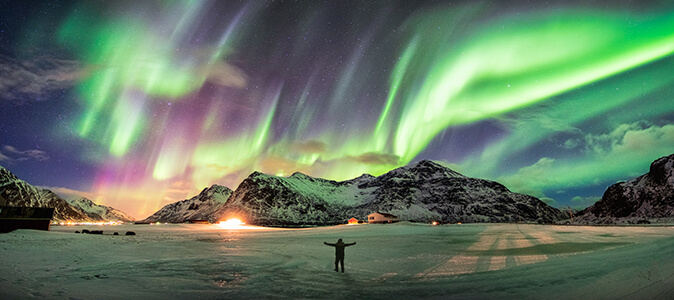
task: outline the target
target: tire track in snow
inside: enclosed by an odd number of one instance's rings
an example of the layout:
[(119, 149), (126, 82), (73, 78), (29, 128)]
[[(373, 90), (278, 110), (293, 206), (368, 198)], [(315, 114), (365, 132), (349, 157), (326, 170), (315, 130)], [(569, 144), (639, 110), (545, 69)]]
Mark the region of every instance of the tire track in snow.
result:
[[(477, 266), (475, 272), (482, 272), (489, 271), (492, 267), (492, 259), (495, 257), (485, 256), (480, 256), (480, 258), (477, 263)], [(503, 241), (505, 241), (503, 238), (499, 237), (497, 238), (496, 238), (494, 242), (489, 248), (489, 250), (495, 250), (499, 249), (500, 245)]]
[(425, 277), (448, 276), (454, 276), (478, 272), (495, 271), (517, 266), (540, 263), (548, 260), (548, 255), (544, 254), (520, 255), (500, 255), (496, 256), (482, 255), (475, 255), (471, 253), (482, 251), (514, 249), (531, 247), (541, 244), (553, 244), (559, 241), (548, 231), (540, 231), (533, 234), (523, 232), (519, 228), (514, 232), (507, 232), (497, 231), (492, 228), (488, 228), (480, 236), (479, 240), (469, 247), (462, 253), (453, 257), (449, 260), (445, 262), (430, 268), (414, 276), (415, 278)]
[[(415, 277), (438, 276), (450, 276), (474, 273), (476, 271), (478, 262), (481, 256), (460, 254), (453, 257), (446, 262), (434, 267), (428, 269), (424, 272), (416, 275)], [(482, 251), (487, 250), (496, 243), (497, 238), (488, 228), (484, 233), (480, 233), (480, 239), (465, 250), (474, 251)]]
[[(505, 268), (506, 264), (506, 256), (492, 256), (491, 259), (488, 271), (494, 271), (499, 270)], [(507, 245), (508, 241), (507, 239), (499, 239), (499, 244), (497, 249), (503, 249), (508, 246)]]

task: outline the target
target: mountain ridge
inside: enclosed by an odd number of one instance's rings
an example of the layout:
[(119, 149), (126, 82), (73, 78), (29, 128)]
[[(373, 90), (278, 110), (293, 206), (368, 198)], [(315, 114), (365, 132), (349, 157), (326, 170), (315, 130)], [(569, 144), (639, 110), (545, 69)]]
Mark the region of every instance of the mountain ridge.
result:
[(425, 222), (434, 220), (444, 222), (511, 222), (522, 221), (550, 223), (563, 219), (564, 214), (534, 197), (512, 192), (501, 184), (493, 181), (468, 177), (432, 161), (424, 160), (417, 163), (398, 168), (376, 177), (367, 174), (345, 181), (333, 181), (296, 173), (288, 177), (281, 177), (254, 172), (244, 179), (217, 214), (210, 218), (215, 221), (232, 217), (244, 218), (249, 223), (260, 225), (304, 225), (339, 224), (352, 217), (363, 219), (369, 214), (376, 211), (396, 214), (403, 220)]
[(95, 203), (91, 200), (84, 197), (79, 197), (81, 198), (67, 199), (65, 200), (73, 206), (78, 209), (90, 218), (95, 221), (112, 222), (134, 222), (135, 218), (118, 209), (108, 206), (100, 205)]
[(4, 167), (0, 166), (0, 199), (3, 205), (21, 207), (39, 207), (54, 208), (53, 221), (60, 221), (92, 222), (105, 221), (126, 221), (122, 219), (134, 220), (134, 218), (123, 212), (108, 206), (97, 205), (88, 199), (81, 197), (79, 201), (73, 200), (78, 204), (74, 205), (69, 202), (50, 190), (36, 187), (20, 179)]

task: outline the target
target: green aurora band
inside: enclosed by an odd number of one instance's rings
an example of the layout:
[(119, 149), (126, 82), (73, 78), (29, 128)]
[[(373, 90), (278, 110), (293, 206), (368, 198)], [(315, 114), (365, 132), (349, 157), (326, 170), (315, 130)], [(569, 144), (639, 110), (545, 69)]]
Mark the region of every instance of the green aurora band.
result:
[[(221, 30), (217, 43), (193, 48), (180, 48), (189, 37), (204, 7), (199, 2), (181, 1), (168, 3), (157, 15), (162, 19), (148, 23), (142, 15), (93, 21), (84, 9), (75, 13), (60, 26), (59, 41), (78, 52), (87, 66), (88, 75), (77, 87), (84, 111), (75, 128), (79, 136), (105, 146), (112, 161), (133, 157), (145, 163), (153, 183), (182, 179), (191, 181), (193, 191), (237, 173), (235, 183), (254, 169), (285, 176), (296, 170), (336, 180), (351, 179), (363, 173), (378, 175), (414, 160), (435, 140), (457, 127), (491, 120), (504, 128), (504, 135), (489, 140), (484, 149), (467, 156), (457, 167), (469, 171), (468, 175), (501, 180), (516, 190), (543, 196), (546, 189), (590, 185), (600, 176), (615, 180), (637, 173), (644, 164), (668, 152), (674, 143), (670, 126), (653, 126), (660, 134), (655, 146), (619, 168), (598, 169), (596, 165), (615, 159), (627, 159), (628, 154), (599, 152), (579, 158), (551, 158), (543, 156), (513, 163), (524, 167), (515, 172), (503, 163), (519, 152), (539, 146), (551, 137), (568, 142), (583, 135), (599, 136), (612, 132), (617, 126), (674, 113), (674, 101), (669, 97), (654, 96), (643, 104), (643, 99), (673, 83), (674, 13), (610, 11), (583, 8), (535, 11), (489, 18), (487, 5), (472, 5), (427, 11), (409, 18), (398, 28), (409, 36), (390, 67), (387, 92), (377, 100), (379, 111), (375, 122), (354, 118), (354, 103), (342, 99), (353, 98), (359, 90), (351, 87), (368, 73), (364, 50), (370, 42), (362, 42), (330, 90), (316, 93), (313, 87), (319, 80), (316, 71), (293, 100), (283, 83), (262, 88), (248, 124), (223, 132), (228, 121), (216, 113), (226, 108), (227, 96), (212, 105), (210, 112), (193, 120), (199, 129), (169, 131), (171, 114), (155, 110), (159, 104), (183, 105), (209, 83), (241, 91), (249, 85), (243, 72), (225, 62), (243, 39), (247, 19), (257, 12), (247, 6)], [(563, 171), (548, 181), (524, 183), (521, 175), (541, 177), (543, 168), (553, 166)], [(597, 122), (593, 132), (580, 133), (577, 127), (591, 120)], [(327, 107), (322, 113), (310, 104), (317, 93)], [(618, 113), (622, 108), (638, 111), (642, 119)], [(290, 100), (297, 102), (294, 111), (280, 110)], [(363, 40), (376, 35), (373, 28)], [(631, 128), (636, 132), (646, 132), (647, 128)], [(289, 130), (275, 130), (280, 123)]]
[[(410, 161), (426, 148), (429, 142), (441, 132), (449, 127), (496, 117), (537, 103), (555, 96), (646, 64), (674, 53), (674, 14), (638, 16), (622, 13), (565, 11), (552, 13), (540, 13), (521, 18), (515, 22), (509, 19), (496, 21), (457, 46), (446, 45), (447, 49), (456, 49), (428, 59), (429, 71), (415, 76), (404, 87), (409, 90), (419, 90), (407, 99), (402, 99), (404, 107), (394, 135), (394, 153), (400, 157), (403, 164)], [(577, 122), (596, 116), (631, 99), (628, 94), (610, 101), (597, 97), (584, 99), (583, 110), (574, 105), (567, 106), (565, 110), (554, 109), (560, 118), (568, 118)], [(395, 72), (390, 94), (397, 95), (401, 76), (409, 76)], [(423, 35), (434, 30), (435, 24), (422, 24), (416, 34)], [(408, 57), (400, 61), (395, 70), (403, 73), (407, 71)], [(406, 51), (418, 48), (415, 38)], [(674, 103), (664, 110), (660, 107), (661, 112), (672, 111)], [(389, 116), (386, 108), (379, 123)], [(656, 79), (668, 83), (671, 79)], [(656, 89), (661, 84), (654, 84), (651, 88)], [(434, 38), (429, 36), (420, 38), (424, 40)]]
[[(112, 22), (100, 24), (88, 22), (90, 18), (88, 10), (81, 10), (75, 13), (61, 26), (59, 37), (63, 44), (75, 47), (84, 54), (83, 58), (90, 68), (90, 75), (80, 86), (80, 93), (87, 109), (77, 128), (80, 136), (95, 139), (102, 143), (109, 143), (109, 152), (118, 158), (125, 155), (147, 131), (145, 121), (147, 117), (145, 105), (154, 99), (178, 99), (201, 88), (206, 81), (218, 75), (218, 61), (222, 60), (227, 48), (227, 41), (232, 32), (231, 28), (224, 32), (219, 44), (212, 48), (209, 53), (192, 53), (188, 56), (180, 53), (178, 46), (184, 37), (185, 27), (196, 20), (196, 12), (200, 7), (196, 1), (179, 1), (170, 6), (163, 16), (167, 19), (172, 18), (174, 13), (183, 15), (171, 28), (161, 28), (163, 32), (170, 31), (169, 38), (162, 34), (157, 34), (158, 29), (153, 29), (138, 18), (126, 18)], [(237, 85), (236, 81), (227, 84)]]

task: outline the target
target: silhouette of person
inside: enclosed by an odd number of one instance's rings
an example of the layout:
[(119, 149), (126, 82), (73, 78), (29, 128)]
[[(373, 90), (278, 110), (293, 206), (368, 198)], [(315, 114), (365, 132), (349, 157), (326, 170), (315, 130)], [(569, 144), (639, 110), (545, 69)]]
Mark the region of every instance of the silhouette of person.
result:
[(335, 244), (324, 242), (325, 245), (331, 246), (335, 247), (335, 271), (338, 272), (338, 264), (342, 265), (341, 266), (341, 272), (344, 273), (344, 251), (345, 247), (351, 246), (356, 244), (356, 242), (345, 244), (341, 238), (340, 238)]

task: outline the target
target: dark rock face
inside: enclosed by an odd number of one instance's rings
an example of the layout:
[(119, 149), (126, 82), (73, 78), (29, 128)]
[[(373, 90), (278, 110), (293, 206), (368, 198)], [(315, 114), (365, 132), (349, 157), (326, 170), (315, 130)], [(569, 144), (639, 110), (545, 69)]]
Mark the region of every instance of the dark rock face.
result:
[(651, 219), (659, 219), (674, 218), (674, 154), (655, 160), (651, 165), (648, 173), (629, 181), (617, 183), (609, 187), (600, 201), (580, 212), (579, 223), (600, 223), (604, 224), (623, 223), (636, 223)]
[(366, 175), (350, 180), (340, 182), (311, 177), (300, 173), (284, 178), (255, 172), (243, 181), (218, 213), (218, 220), (235, 216), (246, 219), (248, 224), (274, 225), (336, 224), (353, 217), (364, 220), (368, 214), (376, 211), (394, 214), (407, 221), (476, 222), (510, 222), (521, 221), (549, 223), (563, 219), (564, 215), (558, 210), (533, 197), (512, 192), (497, 182), (467, 177), (431, 161), (422, 161), (416, 164), (396, 169), (377, 177)]
[(213, 222), (217, 221), (214, 216), (214, 212), (221, 208), (232, 193), (232, 190), (226, 187), (218, 185), (214, 185), (206, 188), (198, 195), (192, 198), (166, 205), (149, 217), (139, 222), (144, 223), (164, 222), (171, 223), (182, 223), (191, 220), (209, 220)]

